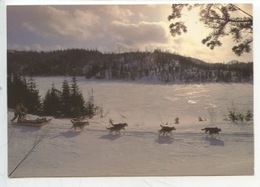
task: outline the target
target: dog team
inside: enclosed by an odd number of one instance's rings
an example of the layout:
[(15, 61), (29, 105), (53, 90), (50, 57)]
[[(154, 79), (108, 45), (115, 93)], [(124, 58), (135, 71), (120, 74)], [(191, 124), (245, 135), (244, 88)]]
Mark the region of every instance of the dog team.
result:
[[(112, 119), (109, 120), (110, 127), (106, 127), (107, 130), (109, 130), (109, 134), (112, 134), (113, 132), (116, 134), (120, 134), (122, 129), (123, 131), (124, 129), (124, 133), (126, 132), (125, 127), (129, 125), (126, 123), (120, 123), (114, 124)], [(84, 132), (84, 127), (88, 125), (89, 125), (89, 123), (88, 121), (84, 121), (84, 118), (80, 118), (78, 119), (72, 119), (71, 121), (73, 125), (72, 126), (70, 129), (72, 129), (73, 128), (75, 132), (76, 130), (76, 128), (80, 128), (82, 132), (83, 130)], [(168, 126), (168, 123), (164, 124), (166, 125), (161, 125), (160, 124), (161, 128), (158, 132), (159, 132), (159, 136), (166, 136), (170, 134), (172, 135), (172, 131), (177, 129), (173, 126)], [(210, 136), (213, 137), (216, 135), (220, 136), (219, 135), (219, 132), (221, 132), (221, 129), (217, 127), (206, 127), (200, 130), (204, 130), (208, 137), (208, 135), (212, 135)]]

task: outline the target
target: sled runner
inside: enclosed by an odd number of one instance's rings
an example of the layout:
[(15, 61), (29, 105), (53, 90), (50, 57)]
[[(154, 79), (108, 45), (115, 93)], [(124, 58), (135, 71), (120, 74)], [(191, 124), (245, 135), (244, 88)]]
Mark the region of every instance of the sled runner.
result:
[(15, 123), (12, 123), (16, 125), (30, 126), (37, 127), (41, 127), (51, 122), (52, 118), (50, 119), (42, 118), (38, 118), (34, 120), (26, 120), (26, 119), (19, 121)]

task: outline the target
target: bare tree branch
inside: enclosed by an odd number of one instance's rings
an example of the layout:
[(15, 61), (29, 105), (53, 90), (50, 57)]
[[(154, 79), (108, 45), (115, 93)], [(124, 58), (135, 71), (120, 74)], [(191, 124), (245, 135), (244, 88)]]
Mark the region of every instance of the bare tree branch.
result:
[[(196, 4), (192, 5), (186, 4), (173, 4), (172, 7), (172, 14), (168, 16), (168, 20), (174, 22), (169, 25), (171, 35), (174, 37), (183, 33), (186, 33), (188, 29), (184, 22), (178, 20), (181, 18), (183, 9), (186, 8), (188, 11), (194, 8), (200, 7), (199, 17), (201, 22), (205, 24), (209, 28), (213, 31), (207, 35), (202, 41), (206, 46), (213, 50), (217, 46), (223, 45), (219, 39), (226, 36), (230, 35), (233, 37), (233, 41), (238, 44), (232, 48), (233, 52), (239, 56), (245, 52), (246, 53), (251, 52), (251, 48), (253, 29), (253, 16), (248, 13), (237, 6), (233, 4)], [(235, 17), (233, 13), (237, 11), (245, 13), (246, 17)]]

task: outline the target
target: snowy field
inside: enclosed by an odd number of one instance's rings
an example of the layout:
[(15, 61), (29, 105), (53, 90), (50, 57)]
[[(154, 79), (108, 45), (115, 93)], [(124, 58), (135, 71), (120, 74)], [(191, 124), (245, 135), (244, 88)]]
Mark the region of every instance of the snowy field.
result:
[[(202, 84), (172, 85), (151, 83), (133, 82), (91, 81), (84, 78), (78, 78), (78, 84), (86, 99), (93, 88), (95, 104), (103, 107), (105, 117), (96, 116), (89, 120), (90, 125), (86, 127), (84, 132), (69, 130), (72, 124), (69, 119), (53, 119), (51, 124), (40, 129), (32, 127), (19, 126), (8, 124), (9, 135), (8, 156), (8, 173), (12, 171), (30, 150), (36, 140), (48, 130), (47, 134), (34, 150), (12, 174), (11, 177), (82, 177), (127, 176), (183, 176), (254, 175), (254, 133), (253, 121), (235, 124), (225, 119), (229, 107), (234, 106), (238, 111), (245, 112), (249, 110), (253, 111), (253, 84)], [(53, 82), (57, 89), (61, 89), (63, 77), (39, 77), (35, 78), (42, 97), (50, 88)], [(111, 135), (106, 128), (109, 124), (110, 117), (116, 123), (127, 122), (126, 132), (119, 135)], [(213, 138), (207, 137), (201, 129), (208, 126), (216, 126), (222, 129), (219, 137)], [(160, 124), (174, 125), (176, 129), (171, 136), (158, 136)], [(8, 115), (9, 121), (13, 116), (13, 112), (9, 110)], [(173, 124), (176, 117), (180, 120), (180, 124)], [(207, 121), (199, 122), (199, 116)], [(31, 119), (38, 117), (30, 115)]]

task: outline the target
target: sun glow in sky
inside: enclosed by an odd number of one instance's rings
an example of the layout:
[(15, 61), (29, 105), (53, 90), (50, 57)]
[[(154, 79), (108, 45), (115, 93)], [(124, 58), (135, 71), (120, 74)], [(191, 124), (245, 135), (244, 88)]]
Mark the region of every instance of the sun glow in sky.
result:
[[(198, 10), (184, 12), (183, 18), (188, 28), (188, 33), (173, 38), (170, 33), (168, 17), (171, 13), (171, 4), (157, 4), (155, 5), (76, 5), (50, 6), (44, 5), (24, 6), (7, 6), (7, 48), (19, 50), (51, 50), (71, 48), (76, 48), (97, 49), (103, 52), (117, 52), (134, 51), (138, 50), (143, 51), (152, 51), (159, 48), (163, 51), (168, 51), (200, 59), (209, 62), (228, 62), (232, 60), (246, 61), (244, 62), (252, 61), (253, 57), (252, 53), (244, 54), (240, 57), (236, 56), (231, 50), (234, 43), (231, 38), (227, 37), (222, 40), (223, 46), (211, 50), (200, 42), (211, 31), (198, 20)], [(248, 4), (241, 4), (240, 7), (251, 13), (252, 13), (252, 6)]]

